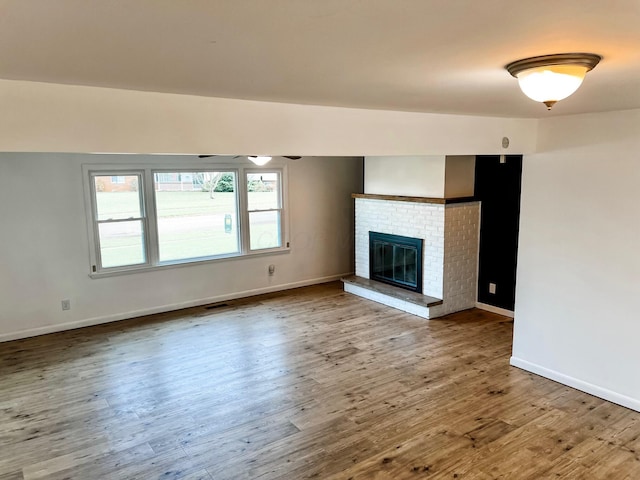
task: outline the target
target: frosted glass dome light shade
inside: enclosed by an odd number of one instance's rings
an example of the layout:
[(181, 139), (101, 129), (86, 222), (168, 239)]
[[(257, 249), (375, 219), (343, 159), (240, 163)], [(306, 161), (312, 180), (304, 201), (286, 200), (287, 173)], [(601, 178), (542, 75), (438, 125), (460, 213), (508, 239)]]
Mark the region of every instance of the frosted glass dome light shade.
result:
[(273, 158), (270, 156), (248, 156), (248, 159), (258, 166), (263, 166), (271, 160)]
[(535, 101), (542, 102), (558, 101), (566, 98), (576, 91), (582, 83), (587, 71), (585, 67), (559, 66), (553, 67), (541, 67), (524, 71), (517, 75), (519, 85), (524, 94)]
[(549, 110), (558, 101), (568, 97), (576, 91), (582, 83), (587, 72), (597, 65), (601, 57), (594, 54), (574, 53), (576, 54), (562, 54), (528, 58), (511, 63), (505, 67), (511, 75), (517, 78), (521, 89), (529, 98), (545, 104)]

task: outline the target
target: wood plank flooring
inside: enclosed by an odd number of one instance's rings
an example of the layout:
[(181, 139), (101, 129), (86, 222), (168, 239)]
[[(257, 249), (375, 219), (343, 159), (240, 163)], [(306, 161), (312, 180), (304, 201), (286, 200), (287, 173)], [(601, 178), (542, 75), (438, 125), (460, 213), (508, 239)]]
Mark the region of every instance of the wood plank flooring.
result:
[(430, 322), (343, 292), (338, 282), (238, 301), (213, 309), (198, 308), (0, 344), (0, 480), (31, 479), (397, 479), (443, 478), (474, 479), (640, 479), (640, 414), (509, 366), (513, 323), (507, 318), (474, 309)]

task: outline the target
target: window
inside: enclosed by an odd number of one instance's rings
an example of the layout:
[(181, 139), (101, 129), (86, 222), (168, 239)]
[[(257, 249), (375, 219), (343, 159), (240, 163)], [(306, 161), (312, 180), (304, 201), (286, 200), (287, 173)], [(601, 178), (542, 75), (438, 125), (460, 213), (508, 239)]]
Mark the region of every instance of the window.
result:
[[(238, 214), (236, 180), (236, 172), (201, 172), (190, 172), (154, 173), (155, 198), (159, 263), (211, 257), (240, 252), (238, 229)], [(177, 184), (168, 189), (166, 184), (161, 188), (158, 179), (166, 175), (182, 179), (188, 179), (188, 186)], [(200, 183), (194, 183), (193, 179), (200, 179)]]
[[(102, 268), (120, 267), (130, 265), (147, 264), (145, 242), (146, 234), (144, 208), (142, 200), (142, 174), (131, 174), (126, 176), (111, 177), (110, 181), (108, 176), (96, 175), (92, 176), (95, 229), (98, 250), (97, 255)], [(113, 183), (112, 178), (121, 178), (128, 188), (115, 190), (108, 188), (108, 183)]]
[(247, 174), (247, 198), (249, 222), (250, 250), (256, 250), (282, 247), (281, 232), (281, 223), (282, 205), (280, 176), (278, 172), (251, 172)]
[(96, 275), (134, 271), (171, 265), (287, 250), (289, 246), (285, 239), (286, 227), (284, 179), (285, 169), (253, 170), (235, 167), (224, 168), (170, 169), (147, 166), (132, 169), (84, 166), (87, 183), (88, 220), (91, 226), (91, 272)]

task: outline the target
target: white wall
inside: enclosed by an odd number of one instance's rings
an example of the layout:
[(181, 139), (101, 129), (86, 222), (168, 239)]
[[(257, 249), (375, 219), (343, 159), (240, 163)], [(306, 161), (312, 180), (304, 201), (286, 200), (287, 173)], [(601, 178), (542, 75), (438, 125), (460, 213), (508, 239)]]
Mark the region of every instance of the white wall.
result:
[(371, 194), (443, 198), (445, 187), (445, 156), (365, 156), (364, 193)]
[[(537, 123), (536, 119), (523, 119), (401, 112), (286, 104), (133, 91), (6, 80), (0, 80), (0, 150), (2, 152), (23, 152), (198, 153), (296, 155), (451, 155), (509, 153), (528, 153), (534, 151)], [(503, 135), (509, 137), (512, 144), (507, 152), (502, 152), (501, 143)]]
[[(75, 326), (125, 318), (146, 313), (205, 303), (330, 279), (353, 271), (353, 201), (349, 195), (362, 189), (362, 159), (338, 157), (334, 158), (306, 158), (289, 162), (291, 253), (237, 259), (177, 268), (96, 279), (89, 278), (89, 253), (83, 196), (82, 163), (126, 163), (132, 157), (73, 154), (4, 154), (0, 159), (0, 341)], [(166, 161), (199, 162), (194, 157), (135, 156), (135, 163)], [(60, 300), (71, 299), (72, 310), (62, 312)], [(276, 274), (272, 277), (267, 276), (267, 265), (276, 264)], [(216, 162), (210, 158), (201, 162)]]
[(371, 194), (441, 198), (470, 197), (474, 195), (475, 165), (475, 155), (431, 155), (429, 156), (366, 156), (365, 160), (364, 193)]
[(637, 193), (640, 185), (640, 110), (544, 119), (540, 124), (539, 153), (525, 156), (523, 170), (520, 234), (513, 355), (513, 364), (640, 411), (640, 378), (638, 374), (640, 326), (637, 301), (640, 296), (640, 204)]

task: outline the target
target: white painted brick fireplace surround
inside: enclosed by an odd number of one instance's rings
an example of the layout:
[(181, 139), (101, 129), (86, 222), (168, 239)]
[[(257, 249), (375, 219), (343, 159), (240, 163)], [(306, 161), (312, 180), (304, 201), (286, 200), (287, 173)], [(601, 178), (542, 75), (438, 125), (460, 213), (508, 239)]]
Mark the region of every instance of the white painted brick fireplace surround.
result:
[(396, 197), (392, 200), (357, 196), (356, 200), (356, 246), (356, 276), (369, 278), (369, 231), (398, 235), (423, 239), (423, 294), (443, 300), (441, 305), (429, 307), (427, 315), (416, 312), (410, 305), (403, 309), (396, 299), (384, 298), (384, 293), (374, 292), (367, 294), (367, 298), (411, 312), (427, 318), (434, 318), (454, 312), (474, 307), (476, 302), (476, 293), (480, 202), (449, 203), (439, 202), (429, 203), (427, 199), (416, 199), (412, 197)]

